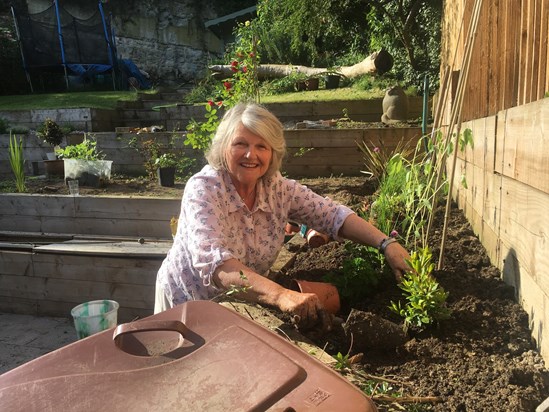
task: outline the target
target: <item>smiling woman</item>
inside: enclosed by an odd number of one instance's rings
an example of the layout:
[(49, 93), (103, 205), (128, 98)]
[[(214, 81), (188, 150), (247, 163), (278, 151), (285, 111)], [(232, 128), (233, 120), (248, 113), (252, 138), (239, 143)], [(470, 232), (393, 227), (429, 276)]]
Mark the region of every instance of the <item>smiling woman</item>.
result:
[[(317, 229), (334, 239), (346, 238), (370, 246), (378, 246), (386, 236), (369, 223), (359, 217), (349, 208), (322, 197), (294, 180), (284, 178), (280, 172), (281, 161), (286, 150), (282, 124), (273, 114), (260, 105), (240, 103), (227, 111), (219, 126), (206, 157), (209, 163), (186, 183), (178, 227), (173, 244), (157, 275), (155, 313), (190, 300), (210, 299), (229, 290), (232, 294), (236, 288), (241, 299), (275, 307), (297, 319), (299, 327), (311, 327), (318, 324), (324, 329), (331, 328), (331, 319), (316, 295), (285, 288), (264, 276), (274, 262), (285, 241), (285, 227), (287, 222), (294, 221)], [(385, 257), (398, 279), (407, 266), (405, 260), (410, 256), (397, 242), (385, 249)]]

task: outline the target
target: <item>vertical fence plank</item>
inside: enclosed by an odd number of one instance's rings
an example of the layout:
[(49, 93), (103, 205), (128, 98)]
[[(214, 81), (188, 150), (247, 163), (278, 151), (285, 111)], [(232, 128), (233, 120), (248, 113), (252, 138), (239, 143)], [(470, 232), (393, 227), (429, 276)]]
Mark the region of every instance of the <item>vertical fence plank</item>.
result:
[(549, 0), (540, 0), (541, 3), (540, 8), (540, 17), (539, 21), (540, 29), (540, 38), (538, 54), (539, 55), (538, 66), (538, 73), (536, 89), (536, 98), (539, 99), (544, 98), (545, 92), (549, 91), (549, 79), (548, 75), (549, 53), (548, 43), (549, 35)]

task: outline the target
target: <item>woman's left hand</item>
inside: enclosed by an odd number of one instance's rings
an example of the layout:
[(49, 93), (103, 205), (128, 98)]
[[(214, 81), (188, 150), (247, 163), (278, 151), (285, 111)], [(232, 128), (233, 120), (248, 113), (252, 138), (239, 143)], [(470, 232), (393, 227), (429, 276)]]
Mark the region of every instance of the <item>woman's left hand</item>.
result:
[(386, 246), (385, 253), (385, 257), (388, 263), (393, 271), (398, 282), (400, 282), (405, 273), (411, 270), (409, 266), (406, 261), (410, 256), (404, 247), (397, 242), (394, 242)]

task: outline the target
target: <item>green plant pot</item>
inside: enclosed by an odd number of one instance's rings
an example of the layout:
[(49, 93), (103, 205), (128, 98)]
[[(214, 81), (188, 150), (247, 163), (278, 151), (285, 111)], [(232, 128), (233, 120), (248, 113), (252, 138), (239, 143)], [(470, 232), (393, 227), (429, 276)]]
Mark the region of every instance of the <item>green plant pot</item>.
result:
[(176, 171), (175, 167), (164, 167), (162, 168), (158, 168), (157, 171), (158, 182), (161, 186), (168, 187), (173, 187), (175, 183), (175, 171)]

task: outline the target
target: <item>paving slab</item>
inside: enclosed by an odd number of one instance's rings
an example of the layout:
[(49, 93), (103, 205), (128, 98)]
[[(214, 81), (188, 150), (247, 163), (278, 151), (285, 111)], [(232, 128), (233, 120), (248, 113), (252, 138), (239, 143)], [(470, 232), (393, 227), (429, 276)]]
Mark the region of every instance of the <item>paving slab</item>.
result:
[(0, 313), (0, 374), (1, 374), (50, 352), (76, 341), (77, 339), (72, 319), (53, 317), (40, 317), (28, 315), (16, 314)]

